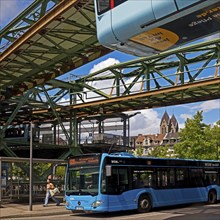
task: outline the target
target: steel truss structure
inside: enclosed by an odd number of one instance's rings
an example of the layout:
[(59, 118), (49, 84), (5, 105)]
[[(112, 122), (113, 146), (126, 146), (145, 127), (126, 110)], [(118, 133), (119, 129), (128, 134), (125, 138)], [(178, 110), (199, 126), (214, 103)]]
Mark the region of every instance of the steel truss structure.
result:
[[(1, 128), (0, 137), (1, 149), (5, 149), (7, 156), (16, 156), (4, 141), (4, 132), (8, 125), (29, 123), (30, 120), (36, 124), (48, 123), (59, 124), (68, 141), (70, 148), (77, 147), (77, 122), (83, 118), (109, 116), (123, 112), (174, 105), (216, 99), (220, 98), (220, 76), (219, 72), (220, 56), (220, 38), (146, 57), (140, 58), (130, 61), (113, 65), (99, 71), (91, 73), (86, 73), (82, 76), (70, 76), (65, 82), (55, 78), (85, 64), (111, 51), (99, 45), (96, 38), (94, 8), (92, 1), (72, 1), (68, 0), (62, 1), (42, 1), (38, 0), (35, 7), (31, 6), (15, 22), (4, 29), (0, 36), (2, 41), (14, 42), (0, 54), (0, 122)], [(16, 30), (20, 32), (19, 22), (29, 23), (22, 30), (24, 34), (14, 41), (12, 36), (17, 36)], [(64, 158), (74, 151), (69, 149), (62, 154), (60, 158)], [(70, 128), (68, 132), (63, 123), (68, 121)], [(46, 9), (52, 5), (51, 10), (46, 13)]]

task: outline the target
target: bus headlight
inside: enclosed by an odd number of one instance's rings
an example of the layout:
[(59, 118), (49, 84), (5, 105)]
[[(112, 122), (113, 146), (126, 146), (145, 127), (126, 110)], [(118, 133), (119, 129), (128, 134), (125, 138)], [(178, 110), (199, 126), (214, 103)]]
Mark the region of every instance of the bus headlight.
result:
[(96, 200), (98, 201), (93, 202), (91, 206), (94, 208), (96, 208), (100, 206), (103, 202), (100, 200)]

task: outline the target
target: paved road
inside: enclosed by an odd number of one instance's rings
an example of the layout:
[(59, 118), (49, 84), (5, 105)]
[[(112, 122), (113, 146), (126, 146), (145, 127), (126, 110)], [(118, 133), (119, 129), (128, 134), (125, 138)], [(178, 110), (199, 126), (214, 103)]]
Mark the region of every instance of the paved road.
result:
[[(152, 220), (220, 220), (220, 203), (213, 205), (198, 204), (190, 205), (182, 207), (175, 207), (163, 209), (158, 209), (153, 211), (149, 213), (142, 214), (138, 214), (133, 211), (109, 213), (89, 214), (84, 214), (78, 213), (72, 214), (71, 211), (69, 215), (48, 216), (32, 217), (22, 218), (22, 220), (61, 220), (59, 219), (66, 220), (96, 220), (100, 219), (109, 220), (107, 219), (116, 220), (147, 220), (145, 219)], [(16, 220), (19, 218), (10, 218), (10, 220)]]

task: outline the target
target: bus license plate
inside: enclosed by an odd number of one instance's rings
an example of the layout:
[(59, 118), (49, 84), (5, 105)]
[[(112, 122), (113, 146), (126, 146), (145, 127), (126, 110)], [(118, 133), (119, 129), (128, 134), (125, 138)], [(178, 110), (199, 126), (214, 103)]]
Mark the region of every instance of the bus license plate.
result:
[(81, 206), (76, 206), (75, 209), (78, 210), (83, 210), (85, 209)]

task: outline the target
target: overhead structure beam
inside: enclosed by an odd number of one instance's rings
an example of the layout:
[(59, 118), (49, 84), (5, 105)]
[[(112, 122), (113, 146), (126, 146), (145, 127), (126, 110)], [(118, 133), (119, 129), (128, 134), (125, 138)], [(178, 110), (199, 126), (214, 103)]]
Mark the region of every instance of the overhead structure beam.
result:
[[(85, 1), (83, 0), (48, 1), (38, 1), (38, 5), (30, 6), (26, 13), (19, 18), (13, 24), (1, 31), (1, 35), (12, 39), (13, 43), (0, 54), (0, 80), (0, 100), (6, 100), (13, 96), (20, 95), (30, 89), (39, 85), (43, 85), (48, 81), (68, 72), (112, 51), (103, 47), (97, 42), (95, 23), (94, 5), (92, 0)], [(16, 27), (17, 31), (24, 31), (22, 27), (15, 25), (21, 20), (27, 24), (28, 28), (16, 40), (14, 35), (6, 34), (12, 31), (11, 27)], [(34, 15), (28, 16), (31, 10), (37, 10), (38, 18), (34, 19)], [(10, 93), (5, 92), (10, 88)], [(51, 4), (54, 8), (50, 8)]]
[(25, 32), (42, 17), (46, 14), (46, 12), (50, 10), (56, 4), (60, 2), (61, 0), (55, 1), (57, 0), (36, 0), (18, 16), (11, 22), (1, 30), (0, 35), (0, 41), (1, 45), (0, 48), (0, 52), (2, 52), (8, 47), (9, 47), (12, 42), (21, 36)]
[[(51, 80), (45, 85), (45, 89), (49, 92), (55, 94), (51, 99), (55, 105), (54, 109), (50, 108), (44, 108), (45, 104), (32, 109), (32, 117), (35, 122), (46, 121), (56, 121), (53, 112), (58, 112), (61, 121), (68, 121), (72, 120), (71, 114), (77, 117), (85, 117), (91, 115), (109, 114), (117, 112), (121, 112), (174, 105), (216, 99), (220, 97), (219, 53), (220, 47), (220, 38), (215, 40), (181, 48), (159, 54), (141, 58), (123, 63), (116, 64), (82, 77), (75, 76), (75, 80), (65, 81), (55, 80)], [(1, 112), (0, 119), (1, 124), (8, 118)], [(15, 120), (24, 120), (24, 115), (20, 114), (16, 116)], [(64, 105), (58, 102), (65, 96), (65, 100), (69, 102)], [(69, 101), (71, 96), (75, 97), (72, 105)]]

